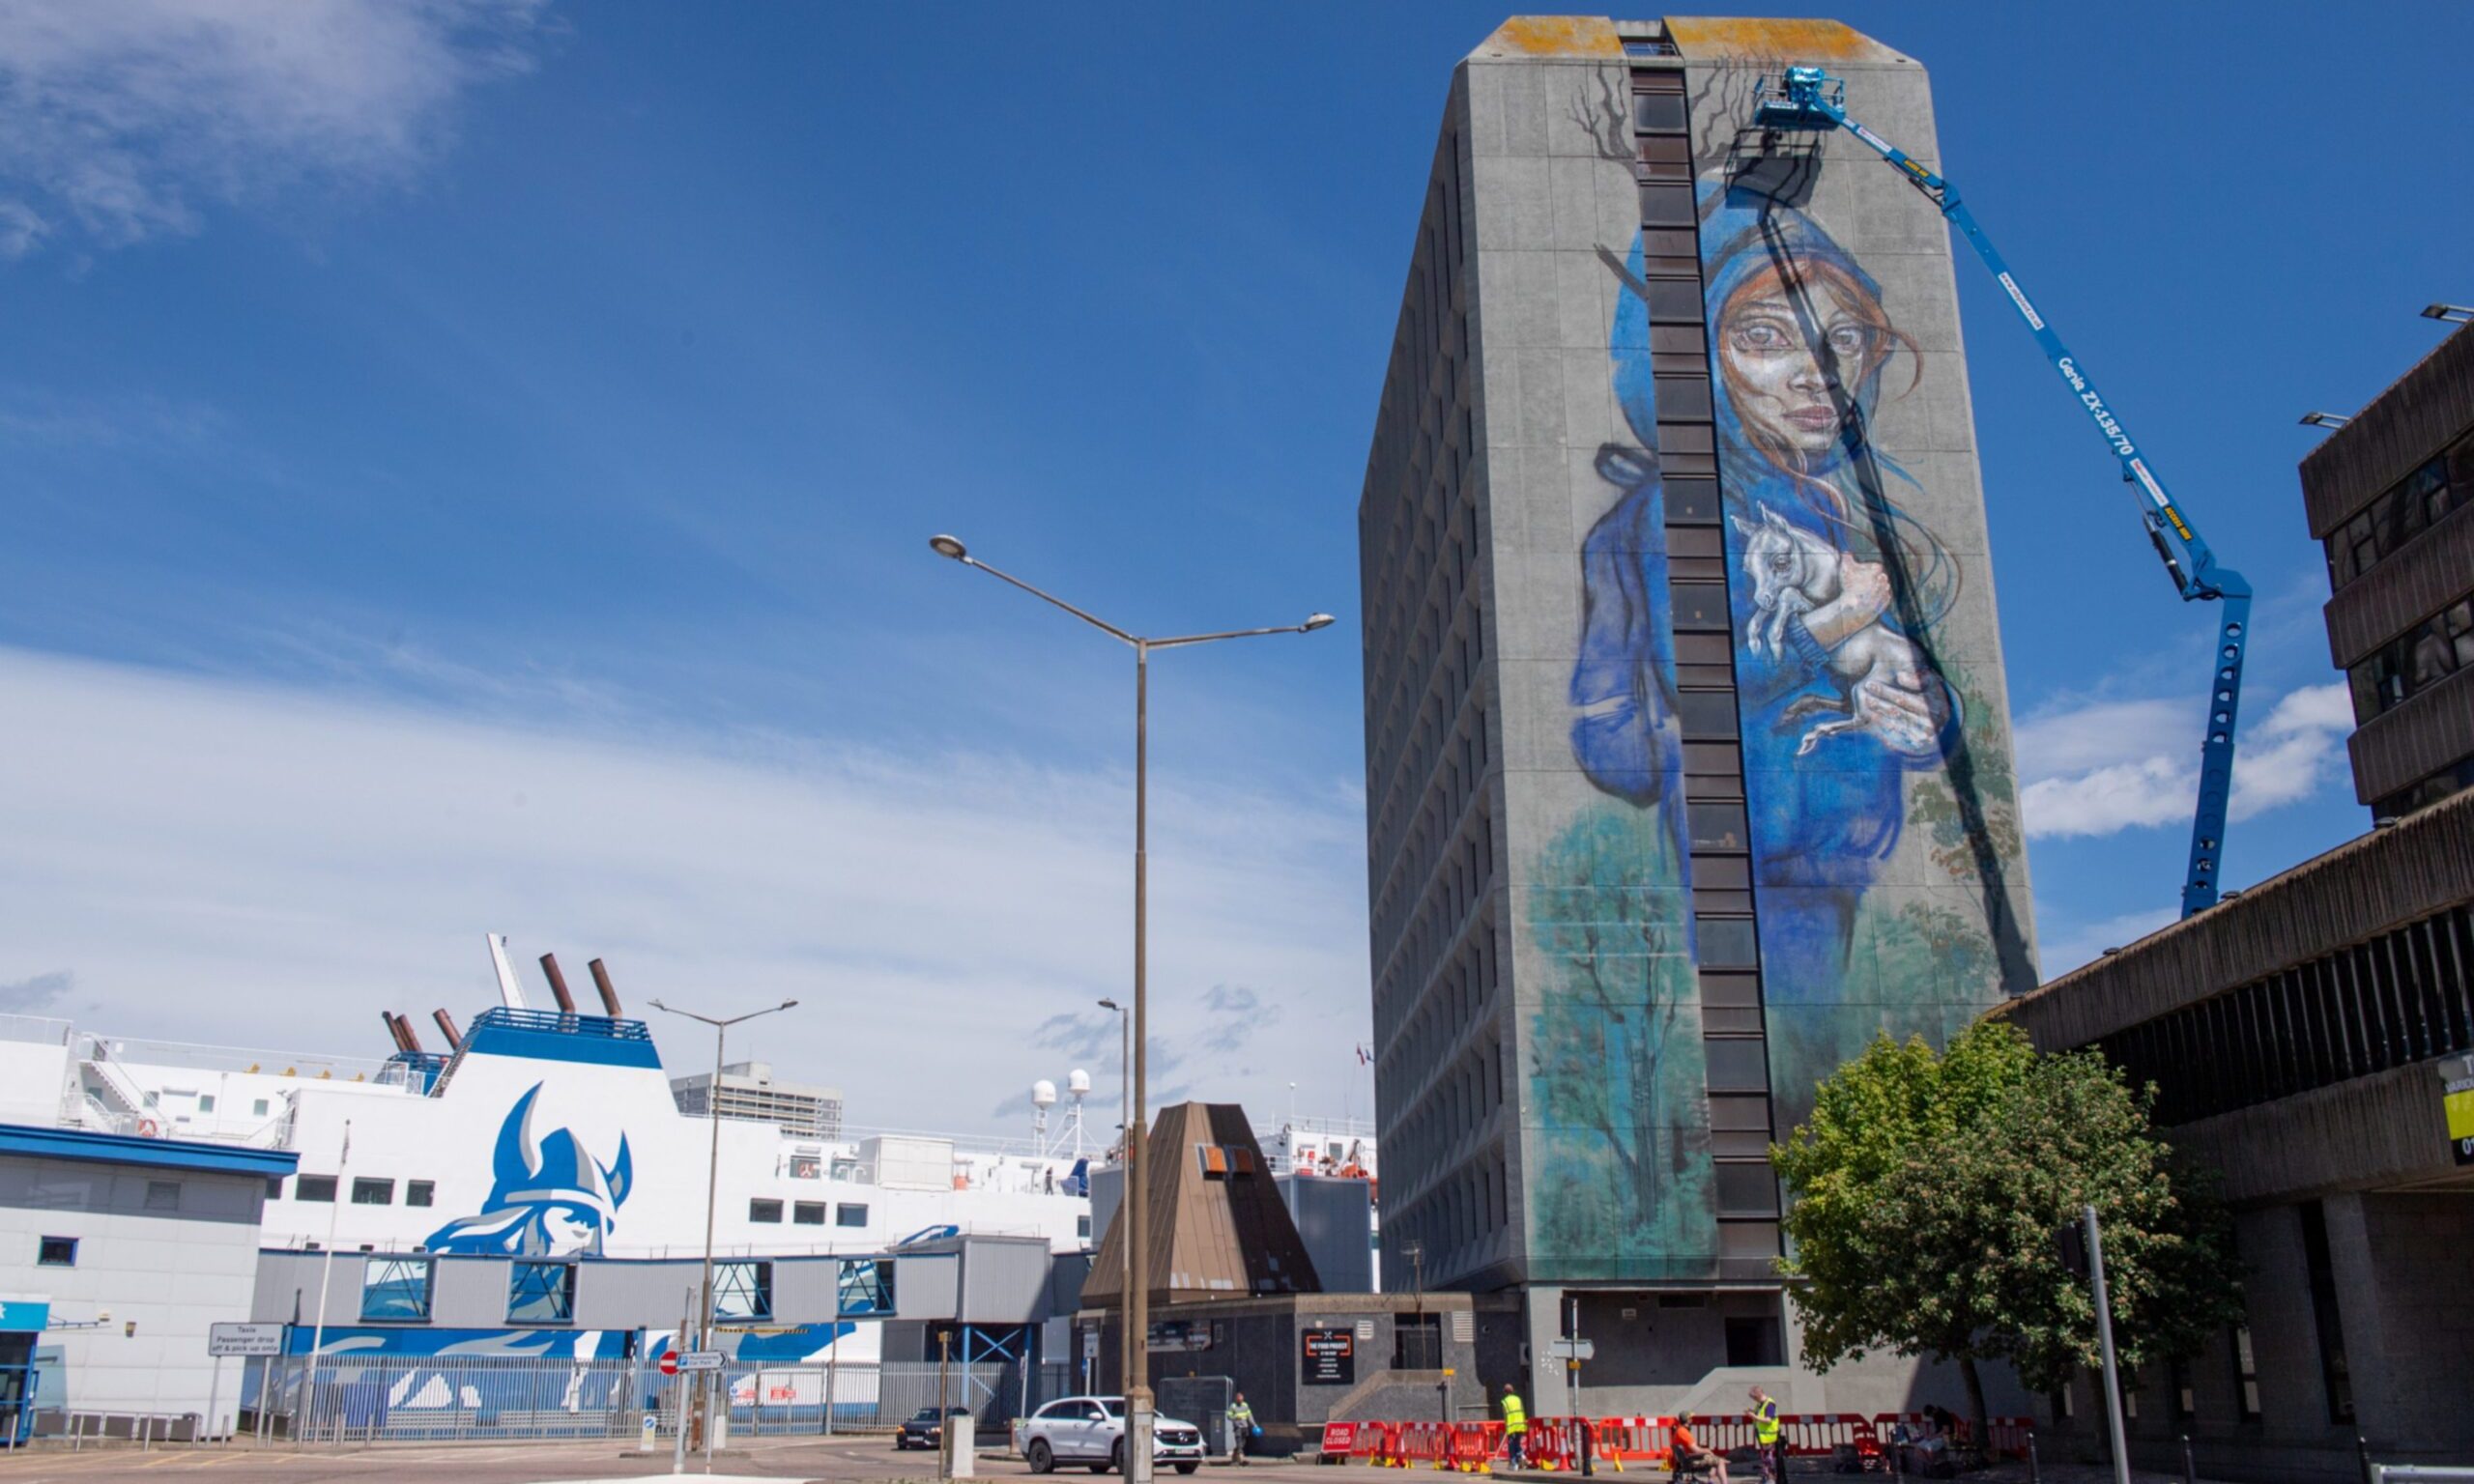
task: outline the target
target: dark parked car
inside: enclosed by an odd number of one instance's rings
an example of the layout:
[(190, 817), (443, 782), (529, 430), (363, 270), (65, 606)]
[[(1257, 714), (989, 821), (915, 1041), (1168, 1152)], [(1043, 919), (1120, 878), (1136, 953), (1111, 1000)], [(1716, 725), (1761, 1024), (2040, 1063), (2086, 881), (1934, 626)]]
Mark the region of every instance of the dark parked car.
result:
[(923, 1408), (900, 1425), (895, 1436), (896, 1450), (906, 1450), (913, 1447), (930, 1448), (935, 1447), (941, 1436), (943, 1415), (970, 1415), (971, 1409), (961, 1406), (949, 1406), (942, 1413), (935, 1407)]

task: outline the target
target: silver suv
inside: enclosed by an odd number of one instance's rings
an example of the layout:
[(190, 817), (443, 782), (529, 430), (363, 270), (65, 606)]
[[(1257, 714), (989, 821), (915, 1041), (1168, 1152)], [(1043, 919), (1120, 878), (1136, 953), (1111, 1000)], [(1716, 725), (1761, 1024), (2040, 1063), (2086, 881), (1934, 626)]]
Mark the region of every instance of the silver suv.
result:
[[(1083, 1463), (1094, 1474), (1124, 1470), (1126, 1422), (1124, 1398), (1112, 1396), (1077, 1396), (1052, 1401), (1015, 1424), (1015, 1445), (1035, 1473), (1048, 1473), (1060, 1463)], [(1193, 1474), (1204, 1459), (1202, 1433), (1194, 1424), (1162, 1415), (1154, 1415), (1154, 1463), (1169, 1463), (1182, 1474)]]

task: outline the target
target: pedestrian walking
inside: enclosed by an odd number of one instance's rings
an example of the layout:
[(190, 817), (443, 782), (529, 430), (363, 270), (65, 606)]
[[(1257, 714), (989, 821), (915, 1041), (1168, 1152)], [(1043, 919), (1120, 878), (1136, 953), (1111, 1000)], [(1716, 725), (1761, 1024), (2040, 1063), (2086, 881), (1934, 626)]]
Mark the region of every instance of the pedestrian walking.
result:
[(1501, 1409), (1505, 1429), (1509, 1467), (1515, 1469), (1522, 1467), (1528, 1422), (1523, 1402), (1512, 1384), (1507, 1381), (1502, 1387)]
[(1756, 1384), (1749, 1390), (1750, 1407), (1746, 1412), (1753, 1424), (1763, 1477), (1772, 1484), (1783, 1484), (1786, 1472), (1786, 1456), (1777, 1402)]
[(1247, 1450), (1250, 1439), (1260, 1431), (1251, 1409), (1241, 1390), (1235, 1393), (1226, 1413), (1230, 1433), (1230, 1457), (1233, 1464), (1240, 1467), (1248, 1466)]

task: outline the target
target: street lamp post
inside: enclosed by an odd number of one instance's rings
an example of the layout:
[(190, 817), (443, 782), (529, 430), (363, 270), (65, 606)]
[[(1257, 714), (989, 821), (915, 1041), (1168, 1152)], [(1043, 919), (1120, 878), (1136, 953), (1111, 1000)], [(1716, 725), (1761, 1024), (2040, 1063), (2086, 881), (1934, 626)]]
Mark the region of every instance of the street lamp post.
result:
[[(777, 1005), (728, 1018), (717, 1018), (668, 1006), (657, 998), (650, 1001), (651, 1007), (714, 1027), (716, 1034), (716, 1061), (706, 1099), (709, 1128), (707, 1215), (703, 1264), (700, 1330), (697, 1350), (711, 1350), (714, 1323), (713, 1270), (718, 1182), (719, 1105), (728, 1027), (797, 1006), (797, 1000), (786, 1000)], [(717, 1373), (699, 1372), (695, 1419), (700, 1444), (710, 1450), (708, 1378)], [(685, 1447), (683, 1427), (679, 1446)]]
[(1147, 678), (1151, 651), (1249, 637), (1309, 633), (1334, 623), (1332, 614), (1317, 613), (1297, 624), (1159, 638), (1136, 636), (970, 556), (963, 541), (941, 532), (929, 540), (937, 555), (982, 571), (1072, 614), (1134, 648), (1136, 664), (1136, 691), (1134, 972), (1132, 1017), (1132, 1104), (1127, 1127), (1125, 1167), (1126, 1254), (1122, 1317), (1128, 1355), (1142, 1368), (1125, 1374), (1127, 1421), (1124, 1470), (1126, 1484), (1152, 1484), (1153, 1398), (1147, 1376), (1148, 1277), (1145, 1164), (1147, 1006)]
[[(1120, 1148), (1131, 1151), (1131, 1029), (1130, 1011), (1108, 996), (1097, 1000), (1099, 1007), (1117, 1013), (1120, 1018), (1121, 1033), (1120, 1087), (1121, 1091)], [(1130, 1384), (1136, 1355), (1129, 1327), (1120, 1322), (1119, 1384), (1121, 1387)], [(1127, 1193), (1125, 1183), (1130, 1176), (1130, 1166), (1120, 1160), (1121, 1205)]]

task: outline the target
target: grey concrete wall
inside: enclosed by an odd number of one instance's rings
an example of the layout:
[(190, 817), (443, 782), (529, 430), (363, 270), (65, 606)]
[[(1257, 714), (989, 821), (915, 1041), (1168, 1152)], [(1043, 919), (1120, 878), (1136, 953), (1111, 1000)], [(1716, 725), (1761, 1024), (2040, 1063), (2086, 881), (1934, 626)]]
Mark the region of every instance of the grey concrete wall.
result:
[(2424, 811), (2391, 828), (2367, 834), (2245, 891), (2242, 896), (2054, 980), (2035, 993), (1999, 1010), (2046, 1050), (2080, 1046), (2179, 1008), (2474, 898), (2474, 796), (2460, 796)]
[[(247, 1317), (255, 1285), (258, 1222), (266, 1184), (261, 1176), (14, 1157), (0, 1158), (0, 1291), (50, 1302), (52, 1328), (38, 1339), (42, 1349), (61, 1352), (68, 1396), (42, 1396), (42, 1405), (170, 1414), (207, 1412), (215, 1372), (205, 1349), (210, 1324)], [(74, 1267), (36, 1265), (43, 1237), (70, 1237), (78, 1242)], [(227, 1421), (237, 1399), (238, 1365), (225, 1362), (220, 1413)], [(175, 1186), (175, 1204), (148, 1206), (150, 1183)]]
[(2315, 539), (2322, 539), (2455, 438), (2474, 427), (2474, 328), (2460, 328), (2388, 389), (2360, 410), (2349, 424), (2333, 432), (2302, 462), (2300, 471), (2310, 532)]

